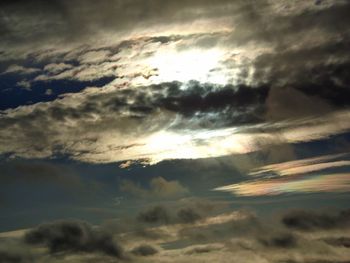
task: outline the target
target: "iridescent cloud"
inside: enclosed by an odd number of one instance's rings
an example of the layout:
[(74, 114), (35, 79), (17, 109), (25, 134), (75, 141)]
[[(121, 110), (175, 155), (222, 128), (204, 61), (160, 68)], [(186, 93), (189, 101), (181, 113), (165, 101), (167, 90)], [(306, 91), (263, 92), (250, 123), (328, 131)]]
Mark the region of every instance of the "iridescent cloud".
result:
[(266, 179), (249, 181), (217, 188), (213, 190), (220, 191), (230, 192), (236, 195), (243, 196), (267, 196), (283, 194), (300, 193), (334, 192), (345, 192), (350, 191), (350, 173), (340, 173), (338, 174), (329, 174), (317, 176), (310, 176), (294, 178), (288, 178)]
[(319, 171), (325, 169), (335, 168), (337, 167), (350, 166), (350, 160), (344, 160), (341, 158), (345, 158), (348, 156), (345, 154), (335, 154), (333, 155), (329, 155), (317, 157), (298, 160), (281, 163), (263, 166), (253, 170), (249, 175), (257, 176), (266, 173), (273, 173), (277, 175), (283, 176), (288, 175), (302, 174)]

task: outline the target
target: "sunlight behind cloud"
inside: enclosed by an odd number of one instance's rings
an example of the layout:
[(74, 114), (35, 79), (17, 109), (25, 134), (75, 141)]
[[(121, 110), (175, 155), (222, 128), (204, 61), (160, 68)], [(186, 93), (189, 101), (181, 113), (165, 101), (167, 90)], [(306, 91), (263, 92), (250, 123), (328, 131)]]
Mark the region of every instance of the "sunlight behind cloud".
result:
[(151, 68), (157, 69), (158, 76), (154, 76), (154, 80), (156, 83), (167, 82), (176, 80), (182, 82), (186, 82), (192, 80), (196, 80), (200, 82), (209, 82), (219, 84), (226, 84), (228, 78), (220, 71), (212, 71), (216, 68), (220, 66), (220, 61), (225, 53), (218, 49), (205, 50), (201, 49), (191, 49), (193, 50), (175, 51), (163, 50), (157, 53), (147, 61)]

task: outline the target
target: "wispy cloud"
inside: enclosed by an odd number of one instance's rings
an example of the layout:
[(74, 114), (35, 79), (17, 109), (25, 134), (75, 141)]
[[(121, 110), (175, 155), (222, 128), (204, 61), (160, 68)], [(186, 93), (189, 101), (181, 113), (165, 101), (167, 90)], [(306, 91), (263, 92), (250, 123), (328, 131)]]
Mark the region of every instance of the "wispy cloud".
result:
[(239, 183), (216, 188), (213, 190), (231, 192), (236, 195), (247, 196), (252, 196), (273, 195), (293, 193), (337, 192), (346, 192), (350, 190), (350, 174), (337, 172), (337, 169), (349, 166), (348, 156), (347, 152), (342, 154), (337, 154), (314, 157), (264, 166), (253, 170), (249, 175), (258, 177), (259, 179), (249, 180)]
[(271, 173), (282, 176), (289, 175), (302, 174), (319, 171), (324, 169), (331, 168), (341, 167), (346, 166), (350, 166), (350, 160), (334, 160), (337, 159), (347, 158), (347, 154), (335, 154), (333, 155), (329, 155), (317, 157), (298, 160), (281, 163), (264, 166), (253, 170), (248, 174), (255, 176), (262, 175), (266, 173)]
[(329, 174), (317, 176), (312, 176), (293, 178), (281, 178), (256, 180), (220, 187), (213, 190), (230, 192), (236, 195), (245, 196), (254, 196), (275, 195), (293, 193), (306, 193), (329, 192), (346, 192), (350, 191), (350, 174), (346, 173), (340, 174)]

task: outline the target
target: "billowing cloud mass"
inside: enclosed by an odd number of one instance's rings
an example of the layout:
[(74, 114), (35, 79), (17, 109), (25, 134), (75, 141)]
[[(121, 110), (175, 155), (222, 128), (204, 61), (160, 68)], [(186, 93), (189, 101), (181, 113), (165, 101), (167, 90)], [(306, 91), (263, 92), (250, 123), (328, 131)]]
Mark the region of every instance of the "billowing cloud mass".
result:
[[(339, 211), (334, 213), (301, 210), (297, 211), (288, 211), (282, 215), (281, 222), (274, 221), (272, 226), (270, 221), (253, 214), (242, 211), (235, 211), (236, 216), (226, 220), (217, 220), (225, 217), (224, 213), (210, 216), (204, 221), (194, 222), (183, 224), (176, 222), (162, 221), (158, 225), (146, 226), (145, 230), (159, 232), (166, 231), (167, 234), (145, 241), (145, 237), (136, 232), (129, 229), (110, 230), (108, 235), (104, 226), (93, 227), (84, 222), (70, 221), (62, 221), (43, 224), (31, 230), (14, 235), (1, 235), (6, 245), (12, 244), (12, 249), (7, 251), (0, 248), (1, 261), (6, 262), (87, 262), (97, 262), (101, 261), (108, 262), (138, 262), (183, 262), (209, 262), (215, 259), (222, 259), (226, 262), (233, 259), (237, 261), (244, 260), (248, 262), (295, 262), (322, 262), (326, 260), (330, 262), (345, 262), (349, 255), (348, 246), (348, 241), (344, 234), (349, 233), (348, 229), (349, 223), (348, 211)], [(36, 251), (29, 252), (29, 247), (38, 247)], [(116, 244), (116, 240), (121, 240), (123, 248)], [(336, 230), (345, 225), (342, 232)], [(129, 226), (133, 225), (135, 221), (129, 221)]]
[(333, 214), (329, 213), (324, 213), (326, 212), (320, 213), (300, 210), (298, 211), (292, 211), (288, 213), (282, 218), (282, 222), (288, 227), (306, 231), (308, 230), (327, 229), (331, 229), (345, 227), (349, 227), (350, 221), (350, 211), (348, 210), (341, 211), (338, 213)]
[(46, 245), (51, 253), (55, 253), (68, 251), (77, 252), (100, 252), (119, 258), (123, 258), (123, 252), (119, 245), (113, 242), (113, 236), (94, 229), (86, 223), (82, 222), (66, 221), (56, 222), (49, 224), (40, 225), (39, 227), (28, 232), (25, 236), (25, 242), (29, 244), (40, 245)]

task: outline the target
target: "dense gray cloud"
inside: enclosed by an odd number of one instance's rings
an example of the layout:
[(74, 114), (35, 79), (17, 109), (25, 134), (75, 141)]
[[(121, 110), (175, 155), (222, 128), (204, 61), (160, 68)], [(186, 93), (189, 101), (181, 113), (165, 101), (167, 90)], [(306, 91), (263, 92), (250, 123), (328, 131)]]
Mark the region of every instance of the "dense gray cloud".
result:
[(74, 221), (60, 221), (41, 225), (25, 234), (25, 241), (27, 244), (38, 245), (45, 245), (49, 249), (50, 253), (67, 252), (84, 252), (88, 253), (95, 252), (100, 252), (115, 257), (120, 258), (124, 257), (123, 251), (119, 245), (115, 242), (110, 234), (96, 229), (84, 222)]
[(183, 223), (193, 223), (197, 221), (203, 217), (196, 211), (192, 208), (181, 208), (177, 213), (177, 217), (178, 217), (180, 222)]
[[(167, 235), (161, 236), (157, 239), (150, 239), (145, 236), (135, 235), (134, 230), (127, 230), (120, 232), (115, 232), (109, 227), (93, 227), (81, 222), (73, 221), (64, 221), (45, 224), (28, 231), (25, 235), (24, 240), (28, 245), (18, 243), (15, 247), (20, 248), (15, 254), (13, 249), (3, 253), (21, 261), (4, 261), (8, 262), (34, 262), (30, 260), (35, 258), (35, 262), (90, 262), (100, 261), (107, 262), (113, 262), (116, 258), (122, 262), (128, 262), (132, 260), (139, 262), (149, 262), (148, 258), (154, 262), (211, 262), (216, 259), (227, 258), (231, 260), (244, 260), (249, 262), (345, 262), (348, 255), (346, 248), (348, 240), (343, 236), (338, 236), (346, 232), (315, 230), (310, 236), (308, 232), (296, 232), (292, 229), (287, 229), (268, 218), (258, 216), (241, 211), (233, 217), (228, 218), (226, 214), (219, 214), (206, 219), (184, 224), (169, 224), (168, 220), (158, 221), (158, 225), (151, 225), (145, 228), (157, 232), (166, 231)], [(122, 251), (112, 239), (120, 240), (130, 253)], [(40, 248), (47, 247), (48, 251), (42, 249), (28, 250), (26, 253), (27, 246), (31, 247), (36, 246)], [(138, 224), (129, 220), (129, 224)], [(106, 229), (111, 234), (105, 234)], [(167, 211), (169, 218), (171, 213)], [(29, 250), (32, 254), (28, 254)]]
[(148, 256), (153, 255), (157, 253), (158, 253), (157, 249), (149, 245), (143, 244), (133, 249), (132, 252), (134, 255), (141, 256)]
[(190, 254), (196, 254), (209, 253), (216, 250), (220, 250), (220, 248), (210, 245), (205, 245), (203, 246), (197, 246), (188, 250), (187, 252), (186, 250), (186, 254), (192, 255)]
[(330, 245), (334, 246), (350, 248), (350, 238), (348, 237), (340, 237), (338, 238), (328, 238), (324, 239), (325, 242)]
[(285, 234), (279, 234), (279, 235), (267, 238), (260, 238), (259, 241), (261, 244), (267, 247), (287, 248), (293, 248), (297, 246), (297, 238), (291, 234), (289, 233)]
[(23, 251), (23, 249), (11, 247), (9, 246), (7, 247), (1, 247), (0, 250), (0, 262), (5, 263), (33, 263), (34, 261), (34, 259), (32, 255), (27, 251)]
[[(175, 3), (171, 1), (150, 1), (130, 0), (124, 1), (110, 0), (101, 2), (89, 1), (69, 1), (61, 0), (53, 1), (49, 4), (44, 1), (36, 0), (29, 3), (25, 1), (2, 1), (2, 8), (5, 14), (1, 22), (5, 42), (12, 43), (23, 39), (33, 41), (46, 41), (62, 39), (71, 41), (102, 33), (99, 31), (110, 32), (123, 32), (156, 25), (192, 22), (195, 15), (198, 19), (202, 18), (233, 17), (233, 21), (240, 24), (239, 35), (241, 41), (247, 41), (254, 33), (258, 34), (254, 37), (263, 40), (279, 40), (271, 33), (279, 29), (281, 37), (284, 33), (290, 33), (305, 27), (320, 27), (330, 31), (344, 27), (346, 23), (339, 23), (337, 18), (339, 14), (346, 22), (346, 8), (342, 7), (343, 1), (339, 1), (340, 6), (328, 7), (336, 1), (325, 1), (317, 6), (312, 0), (306, 3), (298, 2), (290, 4), (264, 0), (258, 3), (238, 0), (234, 1), (222, 0), (214, 2), (205, 0), (186, 1), (182, 0)], [(300, 19), (299, 13), (303, 14)]]
[(173, 205), (160, 205), (150, 206), (146, 209), (137, 214), (137, 220), (145, 223), (176, 224), (194, 224), (204, 220), (209, 217), (214, 215), (220, 211), (227, 209), (227, 205), (219, 202), (214, 202), (206, 200), (199, 200), (188, 198), (190, 199), (185, 198)]
[(139, 214), (137, 217), (138, 221), (152, 224), (155, 223), (157, 223), (166, 224), (170, 222), (170, 216), (168, 210), (162, 206), (156, 206), (144, 211), (139, 213)]
[[(39, 39), (47, 39), (54, 38), (55, 34), (62, 35), (68, 40), (84, 37), (89, 34), (99, 33), (98, 31), (102, 29), (108, 32), (131, 30), (137, 27), (148, 25), (161, 22), (168, 18), (168, 23), (185, 20), (192, 20), (194, 13), (200, 11), (202, 16), (211, 14), (214, 8), (218, 12), (227, 12), (221, 5), (230, 6), (230, 1), (226, 0), (222, 0), (216, 3), (209, 1), (198, 0), (189, 2), (187, 1), (180, 1), (175, 3), (172, 1), (148, 1), (132, 0), (122, 1), (110, 0), (102, 2), (88, 1), (74, 1), (74, 2), (62, 0), (53, 1), (49, 4), (44, 1), (38, 0), (29, 3), (25, 1), (2, 1), (2, 8), (7, 11), (8, 16), (6, 16), (1, 20), (3, 30), (8, 41), (26, 37), (32, 40)], [(37, 29), (32, 32), (25, 31), (32, 28), (37, 25)], [(19, 24), (15, 24), (19, 18), (22, 18)]]
[(350, 225), (350, 210), (344, 210), (337, 213), (327, 213), (317, 212), (302, 210), (296, 211), (291, 211), (284, 215), (282, 219), (283, 224), (290, 228), (305, 231), (324, 229), (329, 229), (349, 227)]

